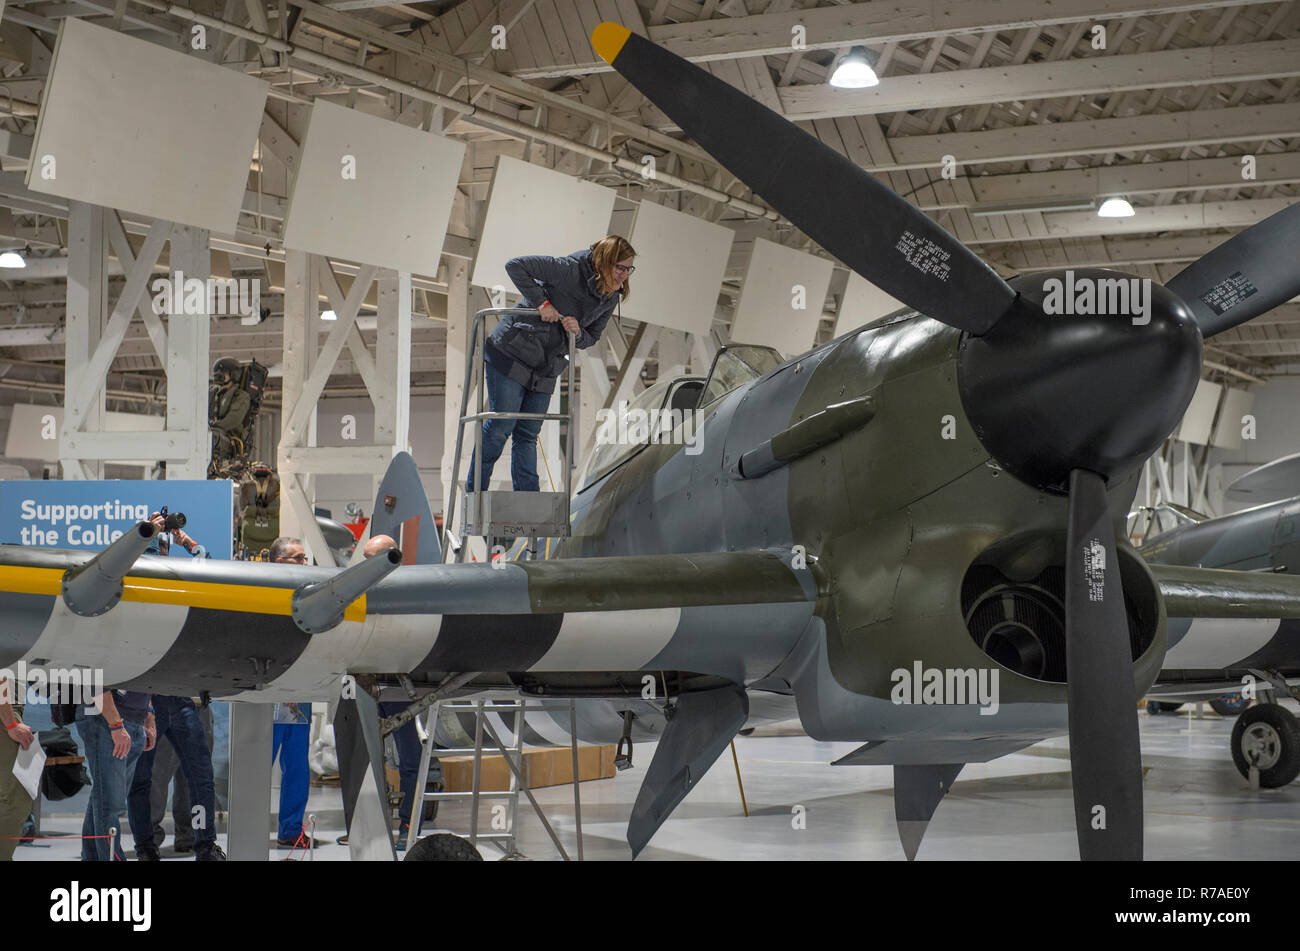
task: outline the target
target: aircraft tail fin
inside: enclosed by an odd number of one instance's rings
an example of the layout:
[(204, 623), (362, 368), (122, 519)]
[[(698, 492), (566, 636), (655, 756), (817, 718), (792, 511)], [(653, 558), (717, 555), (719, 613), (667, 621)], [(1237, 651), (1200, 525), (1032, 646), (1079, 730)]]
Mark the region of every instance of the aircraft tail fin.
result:
[(386, 534), (398, 541), (403, 554), (403, 564), (439, 564), (442, 560), (437, 529), (416, 463), (409, 453), (401, 452), (394, 456), (383, 478), (374, 503), (369, 529), (369, 537)]
[(627, 838), (634, 856), (638, 855), (669, 815), (715, 761), (743, 726), (748, 716), (748, 698), (743, 688), (732, 685), (678, 696), (674, 713), (667, 723), (635, 802), (627, 830)]

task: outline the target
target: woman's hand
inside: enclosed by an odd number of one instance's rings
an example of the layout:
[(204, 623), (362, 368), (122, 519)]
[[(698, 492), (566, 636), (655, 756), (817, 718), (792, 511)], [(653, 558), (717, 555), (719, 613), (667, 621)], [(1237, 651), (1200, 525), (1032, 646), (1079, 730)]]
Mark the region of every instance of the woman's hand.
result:
[(560, 312), (550, 302), (545, 302), (539, 309), (539, 314), (544, 322), (555, 322), (562, 319)]
[(580, 332), (580, 326), (576, 318), (569, 316), (563, 316), (561, 320), (562, 327), (566, 332), (576, 334)]

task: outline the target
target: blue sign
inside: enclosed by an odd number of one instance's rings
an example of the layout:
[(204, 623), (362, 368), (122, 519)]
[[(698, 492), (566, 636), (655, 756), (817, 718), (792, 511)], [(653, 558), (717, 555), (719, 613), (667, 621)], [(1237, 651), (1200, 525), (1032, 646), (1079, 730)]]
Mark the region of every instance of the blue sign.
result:
[[(116, 480), (94, 481), (72, 480), (0, 481), (0, 544), (19, 544), (31, 547), (84, 550), (100, 550), (166, 505), (170, 513), (183, 513), (186, 517), (185, 534), (204, 547), (212, 558), (231, 559), (233, 543), (233, 483), (229, 481), (187, 480)], [(170, 555), (191, 557), (180, 545), (172, 545)]]

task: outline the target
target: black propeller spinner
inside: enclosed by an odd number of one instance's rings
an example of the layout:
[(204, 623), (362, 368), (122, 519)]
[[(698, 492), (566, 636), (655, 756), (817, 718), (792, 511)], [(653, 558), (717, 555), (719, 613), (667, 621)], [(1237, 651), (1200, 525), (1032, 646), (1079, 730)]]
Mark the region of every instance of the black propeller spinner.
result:
[[(948, 232), (852, 162), (735, 88), (617, 24), (603, 22), (591, 34), (595, 51), (751, 189), (855, 272), (923, 314), (965, 332), (961, 366), (964, 406), (989, 451), (1019, 479), (1069, 496), (1066, 608), (1069, 721), (1073, 791), (1080, 853), (1083, 859), (1140, 859), (1142, 855), (1142, 794), (1135, 691), (1122, 585), (1105, 485), (1132, 472), (1178, 424), (1200, 377), (1203, 338), (1242, 323), (1300, 292), (1294, 249), (1300, 236), (1300, 204), (1291, 207), (1229, 240), (1184, 270), (1166, 288), (1150, 284), (1149, 321), (1138, 323), (1125, 314), (1072, 317), (1045, 314), (1043, 288), (1050, 274), (1009, 284)], [(1131, 278), (1111, 272), (1079, 272), (1085, 278)]]

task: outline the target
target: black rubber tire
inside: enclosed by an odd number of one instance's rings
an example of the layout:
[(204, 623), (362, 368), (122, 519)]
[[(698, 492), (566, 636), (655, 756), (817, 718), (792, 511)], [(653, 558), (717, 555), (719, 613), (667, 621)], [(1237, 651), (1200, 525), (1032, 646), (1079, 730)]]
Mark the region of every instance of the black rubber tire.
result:
[(1208, 701), (1209, 705), (1214, 712), (1222, 716), (1235, 716), (1241, 714), (1250, 705), (1251, 701), (1237, 695), (1229, 696), (1216, 697)]
[(403, 861), (483, 861), (482, 857), (467, 839), (447, 833), (440, 833), (426, 836), (418, 840), (405, 856)]
[(1183, 703), (1164, 702), (1155, 700), (1148, 700), (1146, 704), (1146, 709), (1149, 715), (1158, 715), (1162, 713), (1173, 713), (1180, 709), (1183, 705)]
[(423, 822), (433, 822), (436, 818), (439, 804), (438, 800), (425, 800), (423, 807)]
[(1231, 750), (1234, 763), (1243, 777), (1249, 777), (1250, 762), (1243, 751), (1243, 739), (1250, 741), (1248, 730), (1256, 740), (1262, 739), (1272, 754), (1273, 763), (1268, 767), (1259, 771), (1260, 787), (1275, 788), (1290, 784), (1300, 773), (1300, 724), (1288, 710), (1276, 704), (1258, 704), (1249, 708), (1238, 717), (1232, 733)]

